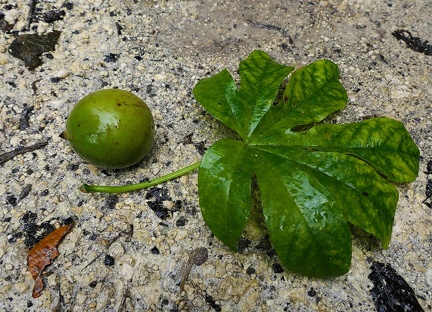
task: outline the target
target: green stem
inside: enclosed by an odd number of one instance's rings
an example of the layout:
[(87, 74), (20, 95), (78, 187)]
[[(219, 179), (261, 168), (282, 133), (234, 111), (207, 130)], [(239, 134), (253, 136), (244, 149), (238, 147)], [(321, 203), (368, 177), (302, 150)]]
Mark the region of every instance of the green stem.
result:
[(81, 192), (88, 193), (96, 192), (111, 193), (120, 193), (129, 192), (137, 190), (145, 189), (168, 181), (182, 176), (194, 170), (199, 168), (201, 162), (198, 162), (181, 169), (161, 177), (148, 181), (139, 183), (120, 186), (106, 186), (90, 185), (84, 184), (79, 188)]

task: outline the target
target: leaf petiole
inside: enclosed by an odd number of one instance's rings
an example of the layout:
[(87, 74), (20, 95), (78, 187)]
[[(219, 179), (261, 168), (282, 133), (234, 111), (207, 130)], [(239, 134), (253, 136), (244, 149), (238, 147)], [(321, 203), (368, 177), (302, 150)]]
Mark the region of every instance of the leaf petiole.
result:
[(139, 183), (119, 186), (104, 186), (83, 184), (79, 189), (81, 191), (85, 193), (92, 193), (96, 192), (109, 193), (121, 193), (134, 191), (148, 188), (168, 181), (182, 176), (194, 170), (199, 168), (201, 161), (193, 164), (171, 173), (161, 177), (152, 180)]

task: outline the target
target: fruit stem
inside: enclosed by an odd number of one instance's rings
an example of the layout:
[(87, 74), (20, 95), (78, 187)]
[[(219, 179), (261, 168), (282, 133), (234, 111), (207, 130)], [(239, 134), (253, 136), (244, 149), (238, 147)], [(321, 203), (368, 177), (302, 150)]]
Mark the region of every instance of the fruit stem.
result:
[(198, 162), (193, 164), (171, 173), (158, 178), (152, 180), (134, 184), (130, 184), (121, 186), (104, 186), (83, 184), (79, 189), (81, 191), (85, 193), (101, 192), (104, 193), (121, 193), (134, 191), (143, 189), (151, 187), (168, 181), (182, 176), (194, 170), (199, 168), (201, 162)]

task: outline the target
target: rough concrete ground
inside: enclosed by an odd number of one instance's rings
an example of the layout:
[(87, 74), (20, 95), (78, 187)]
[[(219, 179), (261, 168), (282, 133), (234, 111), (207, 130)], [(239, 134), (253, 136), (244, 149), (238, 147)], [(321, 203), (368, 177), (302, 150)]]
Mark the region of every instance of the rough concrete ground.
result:
[[(432, 276), (431, 249), (432, 209), (423, 203), (428, 176), (425, 172), (427, 163), (432, 157), (431, 82), (432, 58), (425, 42), (430, 39), (432, 5), (427, 1), (416, 0), (266, 1), (206, 1), (48, 0), (34, 1), (0, 0), (0, 153), (49, 139), (47, 147), (15, 157), (0, 167), (0, 309), (7, 311), (321, 311), (373, 311), (375, 307), (370, 291), (374, 284), (368, 278), (373, 260), (390, 264), (413, 289), (419, 303), (426, 311), (432, 309)], [(417, 180), (411, 184), (399, 186), (400, 196), (390, 247), (384, 251), (374, 239), (354, 228), (352, 268), (345, 276), (329, 280), (312, 279), (282, 271), (277, 258), (255, 239), (240, 253), (233, 253), (214, 237), (202, 219), (198, 203), (196, 173), (173, 181), (152, 190), (119, 195), (83, 194), (76, 189), (82, 182), (114, 185), (154, 178), (200, 160), (202, 150), (230, 132), (201, 109), (191, 93), (198, 80), (228, 68), (234, 76), (239, 62), (255, 49), (263, 49), (278, 62), (289, 65), (303, 65), (322, 58), (330, 59), (339, 65), (343, 83), (349, 94), (349, 105), (337, 115), (338, 122), (358, 121), (368, 116), (387, 116), (403, 122), (421, 150), (420, 174)], [(81, 97), (95, 90), (114, 87), (130, 90), (145, 100), (153, 111), (157, 127), (156, 143), (150, 155), (140, 165), (124, 170), (100, 170), (82, 161), (58, 135), (63, 129), (68, 112)], [(31, 298), (33, 282), (26, 265), (27, 247), (36, 236), (51, 226), (57, 227), (70, 218), (76, 221), (75, 227), (59, 247), (60, 255), (45, 271), (46, 288), (40, 299)], [(16, 34), (33, 33), (45, 34), (53, 30), (62, 31), (55, 51), (43, 52), (41, 65), (30, 71), (21, 61), (7, 51)], [(193, 266), (182, 292), (177, 286), (179, 272), (193, 250), (199, 246), (208, 248), (209, 258), (202, 266)], [(407, 29), (401, 35), (421, 38), (413, 45), (409, 46), (392, 33)], [(44, 21), (47, 12), (57, 13), (53, 21)], [(168, 214), (160, 218), (150, 207), (155, 207)], [(105, 265), (106, 254), (114, 259), (114, 265)], [(28, 116), (28, 126), (21, 124), (22, 116)]]

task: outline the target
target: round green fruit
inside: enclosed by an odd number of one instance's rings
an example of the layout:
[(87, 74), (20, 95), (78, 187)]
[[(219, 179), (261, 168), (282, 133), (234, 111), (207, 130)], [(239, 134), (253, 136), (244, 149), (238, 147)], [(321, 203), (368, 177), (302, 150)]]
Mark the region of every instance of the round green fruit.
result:
[(138, 97), (127, 91), (116, 89), (103, 89), (90, 94), (81, 99), (71, 111), (67, 120), (66, 127), (63, 137), (67, 139), (70, 145), (79, 156), (88, 162), (98, 167), (104, 168), (117, 169), (129, 167), (141, 161), (149, 151), (153, 143), (155, 131), (153, 117), (148, 106)]

